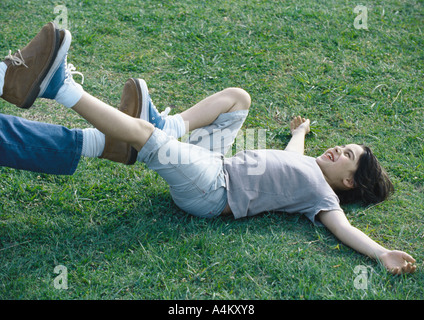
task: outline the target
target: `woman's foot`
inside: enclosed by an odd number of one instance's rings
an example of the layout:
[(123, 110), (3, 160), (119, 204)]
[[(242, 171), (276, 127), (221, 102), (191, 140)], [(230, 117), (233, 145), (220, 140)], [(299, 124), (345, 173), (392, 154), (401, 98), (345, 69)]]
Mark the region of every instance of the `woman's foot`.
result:
[(142, 98), (142, 109), (140, 117), (142, 119), (149, 122), (157, 128), (162, 130), (166, 132), (167, 134), (176, 138), (180, 138), (182, 136), (186, 133), (186, 127), (184, 121), (180, 115), (180, 114), (169, 116), (170, 107), (166, 108), (161, 114), (154, 105), (150, 96), (146, 82), (142, 79), (136, 79), (138, 85), (140, 89)]
[(84, 80), (84, 77), (82, 73), (76, 71), (75, 67), (71, 64), (67, 64), (67, 58), (68, 52), (72, 39), (71, 33), (67, 30), (60, 30), (61, 44), (56, 58), (50, 70), (49, 70), (48, 75), (42, 83), (40, 93), (38, 97), (41, 98), (53, 99), (68, 108), (73, 107), (79, 100), (84, 92), (82, 87), (74, 81), (73, 76), (75, 74), (82, 76), (82, 84)]

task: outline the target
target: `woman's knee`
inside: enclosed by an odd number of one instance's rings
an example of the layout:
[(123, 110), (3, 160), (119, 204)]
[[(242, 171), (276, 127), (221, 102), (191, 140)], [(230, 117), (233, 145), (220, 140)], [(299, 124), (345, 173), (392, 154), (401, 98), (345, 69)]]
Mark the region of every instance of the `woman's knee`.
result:
[(243, 110), (247, 110), (250, 108), (251, 102), (251, 98), (248, 92), (243, 89), (234, 87), (231, 87), (224, 90), (226, 94), (228, 94), (234, 102), (233, 106), (230, 111)]

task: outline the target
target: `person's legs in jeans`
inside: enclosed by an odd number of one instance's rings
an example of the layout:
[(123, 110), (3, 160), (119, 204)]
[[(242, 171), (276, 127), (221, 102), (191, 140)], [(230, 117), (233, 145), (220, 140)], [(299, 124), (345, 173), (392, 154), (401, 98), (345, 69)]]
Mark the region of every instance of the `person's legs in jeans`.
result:
[(62, 175), (70, 175), (74, 173), (80, 160), (83, 142), (83, 135), (82, 130), (76, 129), (68, 129), (62, 126), (55, 125), (26, 120), (18, 117), (0, 114), (0, 166), (2, 166), (43, 173)]

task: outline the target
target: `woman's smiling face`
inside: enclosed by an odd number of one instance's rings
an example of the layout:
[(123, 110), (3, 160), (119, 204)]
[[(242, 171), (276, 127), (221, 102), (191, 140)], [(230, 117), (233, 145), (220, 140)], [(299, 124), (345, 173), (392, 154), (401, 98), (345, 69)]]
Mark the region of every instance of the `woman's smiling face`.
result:
[(364, 150), (360, 145), (354, 144), (348, 144), (350, 145), (339, 146), (329, 149), (316, 159), (316, 161), (324, 175), (327, 181), (334, 190), (347, 190), (353, 188), (354, 186), (353, 176), (358, 166), (358, 162), (361, 156), (364, 152)]

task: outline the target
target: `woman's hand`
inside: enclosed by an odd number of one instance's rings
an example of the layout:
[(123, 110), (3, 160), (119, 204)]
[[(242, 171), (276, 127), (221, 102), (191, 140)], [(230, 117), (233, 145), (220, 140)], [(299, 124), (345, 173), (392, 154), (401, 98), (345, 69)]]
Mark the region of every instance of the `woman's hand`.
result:
[(414, 265), (415, 259), (408, 254), (404, 252), (396, 250), (392, 250), (382, 254), (378, 257), (379, 259), (390, 273), (395, 274), (410, 273), (414, 273), (416, 269), (416, 265)]
[(298, 132), (302, 132), (305, 135), (309, 133), (310, 131), (310, 120), (308, 119), (303, 118), (299, 116), (298, 116), (294, 118), (293, 119), (290, 123), (290, 128), (292, 136), (293, 135)]
[(310, 126), (309, 128), (310, 121), (297, 115), (290, 123), (290, 128), (292, 136), (285, 150), (287, 151), (301, 153), (299, 154), (304, 154), (304, 142), (306, 134), (310, 132)]

